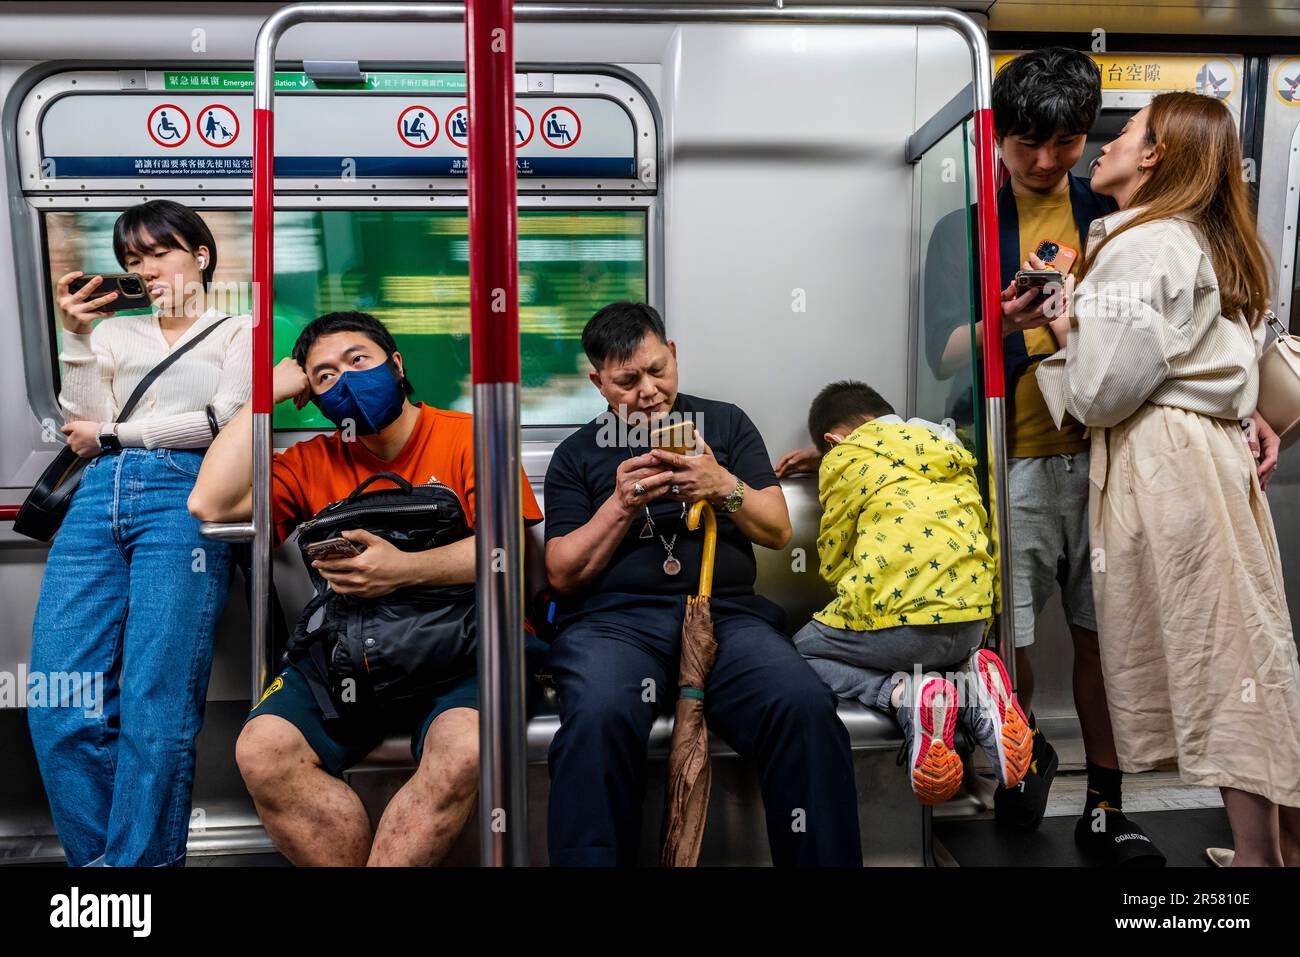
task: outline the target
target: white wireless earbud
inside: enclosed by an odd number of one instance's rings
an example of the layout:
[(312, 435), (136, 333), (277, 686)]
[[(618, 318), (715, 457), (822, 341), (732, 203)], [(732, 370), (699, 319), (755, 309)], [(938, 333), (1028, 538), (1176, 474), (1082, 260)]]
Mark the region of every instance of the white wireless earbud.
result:
[(202, 269), (206, 267), (206, 258), (201, 255), (197, 257), (197, 262), (200, 268)]

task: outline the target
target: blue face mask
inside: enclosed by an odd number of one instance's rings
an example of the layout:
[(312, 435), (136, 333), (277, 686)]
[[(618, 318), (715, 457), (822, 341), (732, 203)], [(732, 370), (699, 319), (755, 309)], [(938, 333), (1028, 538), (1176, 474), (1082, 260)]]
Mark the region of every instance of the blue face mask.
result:
[(379, 365), (363, 370), (344, 371), (329, 390), (312, 398), (325, 417), (342, 429), (346, 420), (353, 420), (358, 435), (369, 435), (377, 433), (397, 419), (401, 413), (405, 397), (391, 359)]

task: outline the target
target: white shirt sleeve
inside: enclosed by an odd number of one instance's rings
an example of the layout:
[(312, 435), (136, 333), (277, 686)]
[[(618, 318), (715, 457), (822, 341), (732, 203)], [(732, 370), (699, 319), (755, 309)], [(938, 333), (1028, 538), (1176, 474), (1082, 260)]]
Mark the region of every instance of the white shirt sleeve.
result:
[(61, 365), (61, 387), (59, 402), (66, 423), (84, 419), (98, 423), (109, 422), (114, 418), (111, 385), (116, 363), (108, 343), (108, 338), (102, 322), (85, 335), (63, 330), (62, 347), (59, 357)]

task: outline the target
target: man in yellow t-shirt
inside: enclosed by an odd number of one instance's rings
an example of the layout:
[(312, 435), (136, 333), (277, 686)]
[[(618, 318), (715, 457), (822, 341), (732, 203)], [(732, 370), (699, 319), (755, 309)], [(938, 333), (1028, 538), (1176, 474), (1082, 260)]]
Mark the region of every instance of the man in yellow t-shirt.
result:
[[(1029, 767), (1032, 735), (996, 654), (978, 649), (992, 613), (995, 568), (985, 531), (987, 520), (976, 477), (978, 462), (947, 427), (915, 418), (905, 423), (876, 391), (857, 381), (828, 384), (815, 399), (809, 412), (809, 432), (823, 456), (819, 472), (819, 498), (823, 509), (818, 546), (820, 575), (836, 589), (836, 598), (794, 637), (795, 648), (836, 694), (896, 714), (910, 753), (909, 772), (914, 793), (924, 805), (946, 801), (960, 786), (963, 765), (953, 749), (954, 724), (960, 719), (984, 747), (1003, 787), (1016, 787)], [(958, 695), (955, 683), (959, 673), (967, 693)], [(929, 672), (960, 669), (950, 676)]]

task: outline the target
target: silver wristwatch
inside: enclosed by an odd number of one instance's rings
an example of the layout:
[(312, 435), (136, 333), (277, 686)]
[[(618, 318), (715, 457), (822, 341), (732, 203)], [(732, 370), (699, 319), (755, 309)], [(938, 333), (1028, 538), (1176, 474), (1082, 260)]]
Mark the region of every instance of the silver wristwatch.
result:
[(738, 479), (736, 487), (722, 502), (721, 507), (726, 513), (733, 513), (737, 511), (742, 507), (745, 488), (745, 483)]

